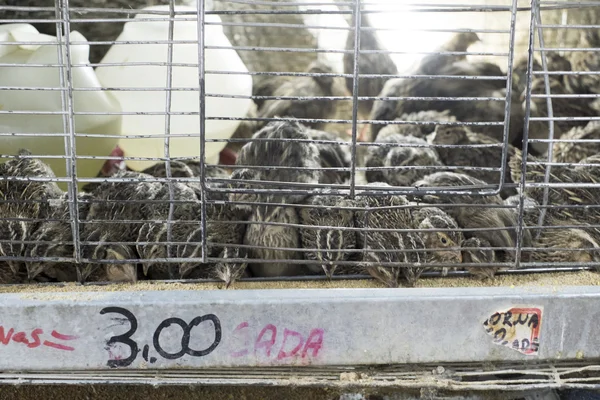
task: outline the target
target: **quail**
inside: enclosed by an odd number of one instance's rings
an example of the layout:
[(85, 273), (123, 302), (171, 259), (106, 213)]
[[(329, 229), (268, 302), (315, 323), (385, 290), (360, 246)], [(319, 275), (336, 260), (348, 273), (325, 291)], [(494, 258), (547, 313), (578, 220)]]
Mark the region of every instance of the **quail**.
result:
[[(600, 204), (600, 196), (596, 188), (584, 185), (597, 183), (600, 176), (600, 155), (595, 155), (582, 160), (580, 165), (573, 167), (565, 165), (555, 165), (550, 168), (547, 204), (552, 207), (546, 207), (546, 216), (555, 220), (577, 223), (595, 223), (600, 221), (600, 213), (597, 208), (584, 206)], [(528, 155), (526, 168), (525, 185), (525, 194), (541, 205), (544, 204), (544, 187), (531, 185), (533, 183), (544, 183), (547, 165), (536, 157)], [(519, 150), (511, 159), (509, 163), (512, 181), (516, 183), (520, 182), (522, 169), (522, 154)], [(565, 187), (564, 184), (577, 184), (577, 187)]]
[[(289, 261), (302, 259), (301, 248), (301, 240), (298, 227), (289, 226), (289, 224), (299, 224), (299, 219), (296, 209), (290, 206), (272, 205), (257, 205), (251, 214), (244, 238), (243, 244), (248, 246), (249, 268), (254, 277), (271, 277), (301, 275), (305, 274), (304, 268), (299, 264), (290, 263)], [(272, 260), (272, 262), (254, 261), (255, 260)]]
[[(3, 226), (0, 230), (0, 255), (7, 257), (24, 257), (26, 242), (34, 229), (43, 221), (50, 216), (52, 210), (51, 203), (61, 198), (65, 194), (54, 181), (37, 181), (29, 179), (42, 178), (51, 179), (56, 177), (48, 165), (39, 159), (32, 158), (29, 151), (21, 149), (16, 157), (0, 165), (0, 175), (4, 178), (16, 178), (0, 180), (0, 212), (3, 218), (1, 222)], [(17, 276), (24, 262), (16, 260), (5, 261)]]
[[(432, 97), (445, 98), (478, 97), (487, 99), (481, 100), (449, 101), (441, 99), (415, 101), (411, 100), (379, 100), (375, 102), (370, 116), (370, 120), (395, 120), (399, 115), (430, 110), (443, 111), (447, 110), (459, 121), (466, 122), (479, 123), (478, 128), (481, 132), (498, 140), (502, 140), (504, 133), (504, 127), (497, 124), (505, 120), (505, 102), (486, 98), (502, 99), (506, 98), (506, 89), (499, 87), (495, 80), (472, 80), (445, 78), (433, 79), (415, 79), (388, 80), (379, 97)], [(472, 63), (464, 61), (442, 67), (438, 75), (455, 76), (502, 76), (503, 74), (496, 65), (485, 63)], [(514, 94), (511, 103), (511, 120), (508, 129), (510, 144), (520, 135), (523, 123), (518, 121), (523, 114), (518, 98), (519, 94)], [(372, 134), (376, 137), (381, 125), (372, 125)]]
[[(597, 111), (593, 109), (590, 99), (582, 98), (569, 98), (553, 97), (551, 101), (553, 114), (553, 118), (583, 117), (582, 118), (597, 116)], [(534, 121), (530, 121), (528, 138), (533, 139), (549, 139), (549, 121)], [(548, 117), (547, 97), (532, 97), (530, 103), (530, 111), (532, 118)], [(554, 138), (558, 138), (564, 133), (577, 126), (587, 125), (587, 121), (568, 119), (570, 120), (557, 120), (552, 122), (554, 127)], [(562, 79), (553, 76), (549, 76), (549, 91), (551, 95), (562, 95), (570, 93), (563, 83)], [(532, 94), (541, 95), (546, 95), (546, 88), (545, 81), (543, 76), (537, 76), (533, 78), (531, 92)], [(549, 144), (545, 142), (531, 142), (530, 146), (535, 153), (542, 154), (546, 153)], [(523, 110), (526, 106), (525, 99), (526, 92), (521, 95), (523, 102)]]
[(259, 80), (255, 79), (252, 90), (252, 96), (260, 98), (252, 98), (259, 110), (268, 99), (261, 98), (263, 97), (270, 97), (274, 95), (278, 88), (279, 88), (293, 80), (293, 78), (288, 76), (270, 76)]
[[(405, 196), (384, 194), (360, 197), (356, 204), (362, 209), (355, 211), (355, 226), (361, 230), (357, 234), (357, 247), (367, 250), (362, 253), (362, 261), (367, 271), (374, 277), (390, 287), (398, 287), (400, 275), (403, 276), (409, 286), (414, 286), (421, 274), (426, 268), (426, 262), (449, 263), (462, 261), (460, 251), (455, 250), (462, 237), (454, 230), (458, 228), (455, 221), (442, 211), (433, 207), (414, 211)], [(397, 229), (426, 229), (426, 231), (412, 232), (398, 232)], [(373, 186), (388, 186), (380, 182), (369, 184)], [(401, 264), (388, 266), (381, 263)]]
[[(201, 212), (201, 204), (192, 188), (182, 183), (177, 182), (163, 183), (161, 189), (153, 196), (153, 203), (141, 204), (141, 213), (148, 222), (143, 223), (138, 232), (136, 249), (141, 259), (148, 260), (181, 257), (181, 248), (189, 244), (193, 230), (198, 229)], [(150, 263), (146, 261), (143, 265), (143, 274), (153, 279), (165, 279), (176, 277), (169, 275), (170, 264), (165, 262)], [(171, 242), (176, 242), (171, 245), (167, 244), (169, 228), (171, 232)], [(171, 220), (167, 221), (172, 208)]]
[[(501, 251), (505, 256), (514, 258), (518, 220), (514, 212), (508, 208), (496, 207), (504, 204), (499, 195), (484, 196), (423, 194), (414, 196), (415, 200), (421, 201), (430, 204), (434, 204), (445, 211), (456, 220), (460, 228), (465, 229), (465, 236), (487, 240), (494, 247)], [(434, 188), (455, 187), (470, 188), (485, 187), (487, 183), (465, 174), (450, 172), (439, 172), (427, 176), (413, 185), (417, 188)], [(524, 247), (532, 242), (529, 232), (524, 231)], [(450, 206), (453, 204), (467, 204), (471, 206)]]
[[(500, 170), (503, 166), (502, 158), (503, 154), (503, 144), (483, 134), (473, 132), (468, 128), (464, 126), (450, 126), (438, 125), (431, 137), (431, 142), (436, 145), (449, 146), (469, 146), (467, 147), (435, 147), (443, 164), (450, 167), (472, 167), (495, 168), (495, 171), (469, 169), (464, 171), (473, 177), (484, 181), (490, 184), (500, 185)], [(507, 154), (506, 163), (514, 153), (515, 149), (509, 144), (506, 150)], [(507, 173), (504, 181), (511, 182)], [(456, 172), (461, 172), (461, 170), (456, 170)], [(505, 191), (509, 194), (509, 189)]]
[[(304, 119), (302, 123), (312, 128), (319, 129), (325, 125), (325, 121), (311, 121), (317, 119), (322, 120), (330, 118), (335, 115), (336, 109), (335, 102), (327, 99), (288, 99), (291, 97), (328, 97), (333, 96), (335, 89), (333, 76), (316, 76), (308, 77), (304, 76), (295, 78), (285, 82), (273, 92), (273, 96), (282, 97), (285, 99), (266, 100), (258, 111), (258, 118), (293, 118)], [(309, 67), (308, 73), (317, 74), (329, 74), (333, 73), (331, 67), (319, 61), (315, 61)]]
[[(591, 94), (600, 94), (600, 77), (596, 74), (586, 74), (586, 72), (596, 72), (600, 67), (600, 58), (596, 51), (577, 51), (571, 53), (570, 60), (573, 71), (585, 72), (582, 74), (565, 75), (566, 85), (572, 93)], [(580, 36), (580, 44), (582, 48), (590, 48), (592, 49), (600, 47), (600, 35), (597, 29), (582, 29)]]
[[(30, 242), (26, 247), (25, 255), (29, 258), (73, 258), (75, 249), (73, 243), (73, 238), (71, 218), (69, 207), (69, 196), (65, 193), (61, 199), (52, 206), (51, 217), (39, 224), (31, 233)], [(37, 278), (40, 274), (60, 282), (73, 282), (78, 280), (77, 265), (72, 262), (44, 260), (27, 262), (26, 266), (29, 280)], [(81, 192), (77, 194), (77, 205), (79, 221), (84, 221), (87, 217), (93, 198), (89, 193)], [(80, 232), (84, 224), (80, 223), (79, 226)]]
[[(524, 195), (523, 208), (523, 215), (524, 229), (529, 231), (531, 236), (534, 237), (538, 236), (539, 229), (535, 228), (538, 224), (540, 213), (540, 204), (529, 196)], [(513, 208), (509, 209), (518, 217), (520, 200), (520, 195), (513, 195), (503, 200), (504, 204)]]
[(429, 75), (438, 75), (440, 70), (447, 65), (466, 60), (466, 54), (438, 54), (444, 52), (466, 52), (470, 46), (481, 40), (475, 32), (459, 32), (452, 36), (448, 41), (438, 48), (434, 54), (428, 54), (419, 61), (416, 70), (416, 74)]
[(487, 240), (474, 237), (465, 240), (462, 244), (463, 251), (462, 256), (463, 263), (474, 264), (482, 264), (482, 266), (469, 266), (464, 268), (472, 275), (481, 279), (493, 279), (494, 275), (499, 269), (499, 267), (490, 265), (496, 262), (495, 252), (490, 244)]
[[(241, 179), (241, 182), (232, 182), (231, 186), (236, 189), (252, 188), (257, 189), (277, 189), (290, 188), (290, 185), (262, 185), (254, 183), (248, 183), (247, 180), (257, 180), (273, 182), (307, 183), (316, 184), (322, 179), (321, 164), (319, 158), (319, 148), (311, 142), (305, 126), (293, 121), (279, 121), (268, 124), (254, 135), (252, 141), (243, 146), (238, 155), (236, 163), (240, 167), (232, 173), (231, 179)], [(230, 201), (240, 202), (247, 201), (255, 202), (265, 195), (261, 196), (254, 193), (231, 193)], [(302, 202), (306, 195), (289, 194), (285, 195), (273, 196), (273, 202), (281, 202), (298, 203)]]
[[(87, 218), (82, 231), (82, 240), (95, 243), (87, 243), (82, 246), (82, 254), (84, 259), (90, 260), (90, 264), (86, 265), (83, 272), (84, 278), (88, 277), (98, 270), (110, 270), (116, 279), (129, 279), (135, 282), (137, 275), (137, 263), (122, 261), (138, 259), (134, 245), (138, 237), (139, 232), (146, 218), (144, 203), (153, 200), (163, 188), (163, 184), (156, 182), (152, 176), (135, 172), (123, 171), (115, 174), (115, 179), (123, 179), (123, 181), (111, 182), (105, 182), (98, 186), (92, 194), (95, 201), (90, 207)], [(102, 265), (94, 260), (114, 260), (121, 263), (100, 269)]]
[(383, 169), (367, 169), (366, 174), (367, 182), (383, 181), (393, 186), (409, 186), (417, 180), (431, 173), (443, 165), (437, 152), (425, 140), (409, 134), (410, 131), (419, 130), (417, 126), (405, 125), (402, 133), (387, 134), (378, 136), (376, 143), (386, 143), (382, 146), (370, 146), (365, 157), (365, 164), (367, 168), (373, 168), (378, 167)]
[[(397, 66), (391, 58), (389, 54), (383, 52), (375, 53), (359, 54), (358, 59), (359, 75), (379, 75), (379, 77), (358, 77), (358, 97), (375, 97), (379, 95), (387, 79), (386, 75), (395, 75), (398, 73)], [(367, 14), (361, 14), (360, 39), (360, 50), (376, 51), (385, 50), (384, 46), (378, 40), (376, 31), (370, 29), (371, 27)], [(348, 34), (345, 49), (350, 52), (345, 53), (343, 57), (344, 74), (349, 75), (346, 79), (346, 86), (349, 92), (353, 94), (354, 55), (353, 50), (355, 49), (354, 36), (354, 30), (349, 30)], [(368, 100), (358, 100), (358, 110), (361, 116), (368, 116), (372, 108), (374, 102), (373, 98)], [(365, 130), (359, 136), (359, 140), (364, 139)]]
[(350, 251), (356, 248), (356, 232), (349, 229), (354, 228), (354, 212), (350, 209), (340, 209), (336, 207), (354, 207), (354, 202), (341, 196), (323, 194), (309, 197), (305, 203), (312, 207), (301, 208), (299, 212), (299, 220), (304, 227), (300, 229), (302, 244), (304, 250), (304, 256), (307, 260), (321, 262), (317, 267), (322, 269), (328, 278), (332, 277), (339, 263), (349, 260), (352, 255)]
[[(319, 158), (320, 164), (323, 170), (319, 183), (328, 184), (342, 184), (346, 182), (350, 179), (350, 143), (340, 139), (335, 134), (328, 132), (310, 129), (306, 132), (310, 138), (316, 141), (329, 141), (338, 143), (314, 143), (319, 152)], [(327, 170), (327, 168), (345, 168), (345, 171), (331, 170)]]
[[(533, 246), (537, 249), (532, 254), (532, 261), (550, 263), (576, 263), (579, 265), (592, 262), (600, 263), (600, 236), (596, 229), (591, 229), (583, 226), (575, 228), (571, 227), (567, 228), (547, 228), (542, 231), (540, 237), (534, 241)], [(550, 225), (560, 226), (560, 222), (555, 222)]]
[(600, 153), (600, 121), (590, 121), (587, 125), (574, 127), (560, 137), (560, 141), (553, 143), (553, 161), (561, 163), (570, 163), (575, 164), (586, 158)]

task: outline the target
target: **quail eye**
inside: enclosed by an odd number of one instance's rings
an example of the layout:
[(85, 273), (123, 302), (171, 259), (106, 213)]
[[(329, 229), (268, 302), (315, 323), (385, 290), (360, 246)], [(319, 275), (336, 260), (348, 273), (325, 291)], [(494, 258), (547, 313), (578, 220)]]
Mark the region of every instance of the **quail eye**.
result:
[(446, 243), (447, 245), (448, 240), (444, 237), (441, 238), (441, 243), (445, 245)]

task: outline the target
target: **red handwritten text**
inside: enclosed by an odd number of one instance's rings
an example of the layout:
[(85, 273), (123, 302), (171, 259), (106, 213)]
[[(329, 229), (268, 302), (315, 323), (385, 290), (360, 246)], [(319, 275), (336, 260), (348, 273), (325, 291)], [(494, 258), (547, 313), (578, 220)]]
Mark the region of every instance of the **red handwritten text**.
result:
[[(76, 348), (67, 345), (47, 340), (42, 340), (42, 336), (44, 335), (44, 331), (39, 328), (34, 329), (28, 334), (24, 331), (15, 332), (14, 328), (7, 329), (6, 331), (4, 326), (0, 326), (0, 343), (3, 345), (7, 345), (11, 342), (18, 343), (25, 345), (29, 348), (36, 348), (42, 345), (45, 346), (60, 350), (69, 351), (74, 351)], [(54, 330), (50, 334), (51, 337), (60, 341), (71, 341), (79, 338), (76, 336), (62, 334)]]
[(313, 329), (305, 336), (303, 333), (284, 327), (282, 331), (272, 324), (267, 324), (257, 333), (253, 331), (249, 323), (245, 321), (239, 324), (232, 333), (233, 339), (237, 347), (231, 352), (231, 356), (236, 357), (243, 357), (251, 354), (258, 359), (265, 360), (270, 360), (278, 362), (294, 361), (298, 360), (306, 362), (310, 358), (316, 358), (323, 346), (324, 336), (324, 329)]

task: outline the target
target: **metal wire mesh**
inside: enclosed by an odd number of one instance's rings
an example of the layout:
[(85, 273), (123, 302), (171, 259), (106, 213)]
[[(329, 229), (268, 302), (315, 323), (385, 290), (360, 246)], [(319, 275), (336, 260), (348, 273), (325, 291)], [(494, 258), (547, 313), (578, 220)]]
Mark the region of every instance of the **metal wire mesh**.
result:
[[(219, 279), (229, 284), (238, 279), (346, 279), (370, 274), (388, 286), (413, 285), (421, 276), (469, 273), (489, 279), (497, 272), (590, 268), (598, 265), (597, 197), (595, 172), (596, 80), (597, 3), (533, 1), (530, 7), (510, 1), (416, 3), (351, 1), (308, 2), (226, 0), (185, 5), (165, 0), (160, 6), (143, 9), (145, 1), (113, 2), (97, 7), (71, 0), (0, 5), (0, 54), (0, 123), (3, 147), (0, 257), (3, 283), (33, 281), (134, 281), (138, 279)], [(584, 37), (589, 49), (573, 46), (573, 32), (592, 32)]]

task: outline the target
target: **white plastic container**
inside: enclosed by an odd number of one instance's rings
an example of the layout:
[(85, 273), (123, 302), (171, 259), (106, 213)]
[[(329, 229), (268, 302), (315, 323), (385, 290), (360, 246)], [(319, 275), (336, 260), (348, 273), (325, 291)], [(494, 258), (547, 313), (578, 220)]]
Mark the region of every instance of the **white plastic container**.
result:
[[(119, 145), (127, 157), (165, 157), (164, 148), (166, 93), (165, 89), (156, 91), (113, 91), (125, 112), (157, 112), (163, 115), (128, 115), (123, 117), (123, 136), (134, 135), (162, 135), (158, 138), (121, 138)], [(95, 70), (103, 86), (110, 88), (166, 88), (168, 67), (164, 66), (125, 65), (121, 66), (100, 66)], [(172, 115), (170, 125), (170, 157), (198, 156), (200, 152), (200, 117), (196, 115)], [(167, 62), (168, 44), (115, 44), (100, 63), (124, 63)], [(167, 41), (169, 24), (164, 14), (138, 14), (135, 20), (127, 23), (117, 41)], [(173, 44), (173, 63), (187, 63), (195, 66), (172, 66), (172, 88), (199, 88), (198, 56), (198, 45), (194, 44)], [(206, 74), (205, 81), (206, 93), (250, 96), (252, 91), (252, 80), (250, 75)], [(252, 103), (250, 99), (207, 97), (205, 105), (206, 117), (244, 117)], [(205, 54), (205, 70), (247, 72), (247, 68), (234, 49), (206, 49)], [(192, 11), (191, 15), (176, 15), (173, 37), (174, 41), (197, 41), (198, 30), (196, 20), (180, 21), (195, 18), (195, 7), (175, 6), (175, 12)], [(183, 91), (172, 91), (171, 112), (199, 112), (199, 91)], [(226, 139), (232, 136), (240, 121), (205, 120), (206, 139)], [(205, 46), (231, 46), (220, 25), (205, 25)], [(206, 142), (206, 163), (217, 163), (220, 151), (226, 146), (225, 142)], [(131, 169), (140, 170), (153, 165), (157, 161), (143, 160), (131, 160), (126, 162)], [(169, 6), (154, 6), (143, 10), (158, 10), (168, 12)], [(206, 22), (221, 22), (216, 15), (206, 15)], [(135, 21), (148, 18), (158, 19), (156, 21)], [(193, 134), (189, 137), (177, 136)]]
[[(35, 155), (65, 155), (64, 137), (49, 134), (66, 133), (62, 114), (35, 115), (36, 112), (59, 112), (63, 110), (60, 90), (7, 90), (1, 89), (0, 94), (0, 110), (7, 111), (27, 112), (27, 114), (0, 114), (0, 133), (32, 133), (37, 135), (23, 136), (0, 136), (0, 154), (15, 155), (21, 147), (28, 149)], [(0, 26), (0, 64), (58, 64), (58, 55), (55, 37), (39, 33), (31, 24), (8, 24)], [(5, 87), (34, 88), (60, 88), (59, 67), (30, 67), (18, 65), (0, 67), (0, 86)], [(105, 91), (75, 91), (73, 93), (73, 107), (75, 112), (113, 113), (120, 111), (118, 101)], [(76, 133), (118, 135), (120, 131), (120, 115), (75, 115), (74, 122)], [(76, 142), (78, 156), (90, 156), (107, 157), (117, 144), (118, 138), (101, 138), (77, 137)], [(73, 66), (72, 71), (73, 88), (102, 88), (92, 68)], [(77, 159), (77, 173), (79, 177), (95, 177), (103, 166), (104, 159)], [(71, 45), (71, 61), (73, 65), (88, 64), (89, 44)], [(58, 177), (66, 177), (66, 159), (52, 158), (43, 158)], [(79, 33), (75, 31), (69, 35), (72, 42), (86, 42), (85, 38)], [(49, 44), (6, 44), (11, 42), (46, 42)]]

